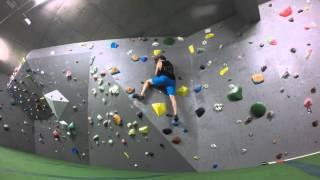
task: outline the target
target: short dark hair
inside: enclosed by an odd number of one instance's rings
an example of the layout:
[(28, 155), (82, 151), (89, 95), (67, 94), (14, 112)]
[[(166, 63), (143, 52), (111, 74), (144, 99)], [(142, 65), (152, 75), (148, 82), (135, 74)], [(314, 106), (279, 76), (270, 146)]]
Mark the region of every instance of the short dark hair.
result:
[(154, 57), (155, 64), (156, 63), (160, 60), (160, 59), (165, 61), (168, 59), (163, 55), (158, 55)]

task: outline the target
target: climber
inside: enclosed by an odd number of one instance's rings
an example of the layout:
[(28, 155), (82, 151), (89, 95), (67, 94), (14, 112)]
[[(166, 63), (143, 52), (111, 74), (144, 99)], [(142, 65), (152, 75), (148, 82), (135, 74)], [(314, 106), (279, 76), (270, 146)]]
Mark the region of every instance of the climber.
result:
[(149, 85), (156, 87), (164, 87), (166, 91), (166, 93), (170, 98), (171, 103), (173, 111), (173, 119), (172, 123), (175, 124), (177, 123), (179, 119), (177, 113), (177, 105), (175, 96), (176, 94), (176, 85), (173, 65), (168, 61), (164, 55), (159, 55), (154, 58), (155, 64), (155, 76), (152, 78), (145, 81), (142, 90), (140, 94), (134, 94), (133, 97), (139, 100), (143, 100), (145, 95), (146, 90), (151, 86)]

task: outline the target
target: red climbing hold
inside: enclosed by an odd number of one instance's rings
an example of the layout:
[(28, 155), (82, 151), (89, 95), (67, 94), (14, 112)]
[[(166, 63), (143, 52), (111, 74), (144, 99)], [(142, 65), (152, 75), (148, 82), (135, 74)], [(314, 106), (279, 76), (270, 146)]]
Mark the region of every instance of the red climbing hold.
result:
[(60, 135), (58, 131), (56, 130), (54, 130), (52, 134), (53, 134), (53, 137), (59, 139), (60, 137)]
[(173, 144), (180, 144), (181, 142), (181, 138), (177, 136), (173, 138), (172, 141)]
[(278, 14), (283, 17), (287, 17), (291, 15), (292, 13), (292, 9), (290, 6), (288, 7), (281, 12)]
[(304, 107), (308, 109), (310, 109), (312, 105), (312, 99), (310, 98), (306, 98), (304, 101)]

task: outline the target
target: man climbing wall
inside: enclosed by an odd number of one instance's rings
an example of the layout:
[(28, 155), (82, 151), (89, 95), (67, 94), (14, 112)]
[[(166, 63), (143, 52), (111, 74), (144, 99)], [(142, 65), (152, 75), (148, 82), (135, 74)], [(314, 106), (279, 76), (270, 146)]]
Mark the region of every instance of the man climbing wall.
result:
[(174, 72), (174, 68), (170, 61), (168, 61), (164, 55), (159, 55), (154, 58), (155, 64), (155, 75), (153, 78), (146, 80), (143, 86), (142, 90), (140, 94), (135, 94), (132, 96), (140, 101), (144, 99), (145, 93), (146, 91), (150, 86), (151, 85), (155, 87), (163, 88), (165, 89), (165, 93), (170, 97), (170, 100), (172, 105), (173, 113), (173, 117), (172, 124), (176, 126), (178, 125), (177, 105), (175, 96), (176, 94), (176, 85)]

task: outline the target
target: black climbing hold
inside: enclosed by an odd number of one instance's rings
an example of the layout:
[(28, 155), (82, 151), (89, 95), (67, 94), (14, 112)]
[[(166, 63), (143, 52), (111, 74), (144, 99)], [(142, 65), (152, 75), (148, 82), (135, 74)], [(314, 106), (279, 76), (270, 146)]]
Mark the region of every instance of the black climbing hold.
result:
[(295, 79), (299, 78), (299, 74), (297, 73), (293, 76)]
[(155, 38), (154, 41), (157, 42), (158, 40), (159, 39)]
[(274, 117), (275, 113), (273, 111), (269, 111), (267, 114), (267, 119), (272, 120)]
[(166, 135), (168, 135), (172, 133), (172, 130), (170, 128), (166, 128), (161, 131)]
[(195, 112), (196, 114), (199, 118), (205, 113), (205, 109), (202, 107), (198, 108)]
[(295, 48), (291, 48), (290, 50), (292, 53), (296, 53), (296, 49)]
[(206, 66), (205, 65), (201, 65), (200, 68), (202, 70), (204, 70)]
[(250, 41), (250, 42), (247, 43), (252, 44), (254, 43)]
[(282, 93), (286, 90), (283, 88), (282, 88), (280, 89), (280, 93)]
[(160, 147), (164, 149), (165, 147), (165, 145), (161, 143), (160, 146)]
[(284, 154), (280, 153), (276, 155), (276, 159), (280, 160), (283, 156), (283, 155)]
[(312, 93), (316, 93), (316, 88), (314, 87), (312, 88), (311, 88), (310, 92)]
[(215, 169), (218, 168), (218, 164), (213, 164), (213, 166), (211, 166)]
[(298, 12), (298, 13), (302, 13), (303, 11), (303, 9), (299, 9)]
[(245, 122), (243, 123), (246, 125), (252, 122), (253, 121), (253, 117), (249, 116)]
[(265, 44), (261, 43), (260, 42), (259, 47), (263, 48), (261, 47), (264, 47), (264, 45)]
[(137, 117), (141, 119), (143, 117), (143, 113), (140, 111), (136, 113)]
[(319, 122), (320, 121), (316, 120), (312, 122), (312, 126), (314, 127), (317, 127), (319, 124)]
[(311, 43), (307, 43), (307, 46), (311, 46)]
[(294, 18), (292, 17), (287, 20), (290, 22), (294, 22)]
[(268, 7), (272, 7), (272, 6), (271, 2), (268, 6)]
[(264, 116), (265, 112), (266, 114), (266, 109), (265, 105), (261, 102), (257, 102), (255, 103), (251, 106), (250, 111), (251, 115), (252, 115), (257, 118), (259, 118), (263, 116)]

